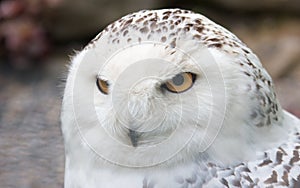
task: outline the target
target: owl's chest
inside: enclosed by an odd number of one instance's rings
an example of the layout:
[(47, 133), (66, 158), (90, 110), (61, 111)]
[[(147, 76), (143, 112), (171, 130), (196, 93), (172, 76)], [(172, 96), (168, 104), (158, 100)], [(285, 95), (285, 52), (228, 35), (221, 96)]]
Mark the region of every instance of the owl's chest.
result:
[(283, 146), (279, 150), (283, 152), (281, 156), (278, 149), (274, 154), (273, 150), (266, 153), (266, 157), (256, 161), (245, 163), (241, 163), (235, 167), (227, 168), (222, 168), (210, 163), (206, 164), (205, 166), (198, 164), (181, 165), (176, 167), (168, 168), (159, 167), (150, 169), (140, 169), (116, 167), (99, 167), (96, 165), (82, 163), (79, 165), (68, 158), (66, 162), (65, 183), (65, 188), (94, 188), (98, 187), (105, 188), (117, 188), (121, 187), (140, 188), (179, 188), (186, 187), (190, 188), (209, 187), (245, 187), (257, 186), (262, 187), (269, 185), (288, 187), (293, 187), (300, 179), (300, 160), (295, 160), (299, 153), (300, 148), (298, 147), (294, 150), (290, 150)]
[(68, 170), (66, 165), (65, 182), (65, 187), (71, 188), (76, 187), (83, 187), (94, 188), (98, 187), (105, 188), (118, 188), (122, 187), (139, 188), (180, 188), (184, 187), (195, 188), (201, 187), (204, 181), (207, 177), (207, 174), (201, 172), (198, 166), (194, 165), (187, 165), (189, 166), (184, 166), (172, 168), (159, 168), (142, 170), (140, 169), (109, 168), (105, 167), (105, 168), (90, 167), (70, 168)]

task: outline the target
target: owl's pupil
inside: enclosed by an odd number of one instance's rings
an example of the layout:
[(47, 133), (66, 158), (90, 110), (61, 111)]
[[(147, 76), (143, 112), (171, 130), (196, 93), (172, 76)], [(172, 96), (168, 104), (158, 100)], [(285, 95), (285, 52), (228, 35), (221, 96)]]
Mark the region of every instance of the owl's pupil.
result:
[(184, 82), (184, 77), (181, 75), (176, 75), (176, 76), (172, 78), (172, 81), (174, 85), (179, 86), (183, 84)]

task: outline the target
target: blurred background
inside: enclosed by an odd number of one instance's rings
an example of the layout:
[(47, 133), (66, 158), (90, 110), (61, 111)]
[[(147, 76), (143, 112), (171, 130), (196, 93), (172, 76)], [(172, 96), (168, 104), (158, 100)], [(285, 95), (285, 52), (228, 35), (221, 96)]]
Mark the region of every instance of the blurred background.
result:
[(263, 64), (273, 78), (279, 98), (283, 107), (300, 118), (300, 0), (254, 0), (250, 1), (238, 0), (170, 0), (159, 1), (155, 0), (125, 0), (121, 1), (111, 0), (0, 0), (0, 7), (0, 187), (18, 188), (45, 187), (54, 188), (63, 186), (63, 173), (64, 163), (63, 140), (61, 135), (59, 118), (63, 88), (62, 81), (66, 74), (69, 57), (82, 48), (100, 31), (111, 22), (129, 13), (142, 9), (151, 9), (177, 7), (188, 9), (201, 13), (232, 31), (250, 47), (260, 58)]

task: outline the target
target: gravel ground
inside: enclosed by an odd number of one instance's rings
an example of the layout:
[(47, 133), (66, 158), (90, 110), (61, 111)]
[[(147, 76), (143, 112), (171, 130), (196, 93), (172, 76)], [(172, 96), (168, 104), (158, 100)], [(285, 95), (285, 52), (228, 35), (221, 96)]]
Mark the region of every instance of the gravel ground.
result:
[(63, 62), (52, 62), (45, 67), (28, 73), (17, 73), (5, 68), (0, 69), (0, 82), (1, 87), (0, 98), (1, 99), (0, 106), (0, 188), (24, 188), (47, 187), (52, 188), (63, 187), (63, 170), (64, 160), (63, 141), (60, 129), (59, 116), (61, 103), (60, 90), (57, 86), (59, 82), (59, 78)]

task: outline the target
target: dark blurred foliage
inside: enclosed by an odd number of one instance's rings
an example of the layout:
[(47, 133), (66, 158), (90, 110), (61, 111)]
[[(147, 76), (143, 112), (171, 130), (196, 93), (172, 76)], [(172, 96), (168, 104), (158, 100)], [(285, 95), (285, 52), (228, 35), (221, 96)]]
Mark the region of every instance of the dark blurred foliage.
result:
[(45, 30), (40, 18), (43, 11), (46, 7), (50, 7), (55, 6), (60, 3), (60, 0), (5, 0), (0, 2), (0, 17), (1, 21), (0, 26), (0, 56), (4, 58), (8, 62), (15, 68), (20, 69), (25, 69), (34, 64), (48, 53), (50, 48), (50, 41), (46, 30)]
[(261, 0), (252, 0), (250, 1), (242, 0), (189, 0), (168, 0), (169, 4), (175, 5), (177, 7), (182, 7), (192, 9), (202, 7), (207, 8), (211, 10), (218, 10), (218, 12), (224, 12), (236, 14), (245, 14), (250, 13), (254, 16), (254, 13), (276, 13), (291, 14), (300, 15), (300, 1), (298, 0)]
[(74, 41), (82, 41), (86, 42), (99, 32), (106, 25), (120, 17), (129, 13), (142, 9), (165, 8), (176, 7), (188, 9), (208, 15), (212, 19), (226, 26), (232, 26), (238, 20), (235, 18), (252, 20), (253, 26), (257, 25), (254, 18), (260, 19), (259, 15), (265, 14), (276, 15), (300, 15), (300, 0), (294, 0), (285, 1), (281, 0), (254, 0), (250, 1), (234, 0), (203, 0), (199, 1), (193, 0), (171, 0), (161, 1), (149, 0), (145, 1), (135, 0), (128, 0), (124, 1), (114, 0), (100, 0), (96, 1), (92, 0), (2, 0), (0, 3), (0, 58), (4, 60), (2, 63), (10, 65), (17, 69), (26, 69), (41, 63), (50, 51), (59, 44), (64, 44)]

